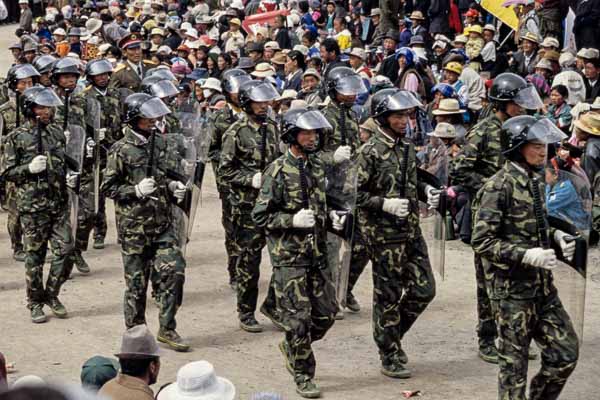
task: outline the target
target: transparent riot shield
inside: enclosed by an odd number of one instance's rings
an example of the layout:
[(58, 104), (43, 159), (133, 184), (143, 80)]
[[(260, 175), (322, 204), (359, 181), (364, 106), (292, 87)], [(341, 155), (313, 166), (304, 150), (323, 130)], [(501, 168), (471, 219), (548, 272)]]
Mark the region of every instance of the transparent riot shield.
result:
[(558, 169), (548, 168), (546, 172), (546, 188), (545, 203), (550, 227), (560, 230), (570, 235), (570, 240), (575, 241), (575, 255), (570, 259), (566, 259), (563, 255), (559, 245), (555, 242), (553, 245), (559, 260), (556, 268), (552, 270), (555, 286), (561, 301), (569, 316), (577, 334), (579, 341), (583, 342), (584, 317), (587, 275), (587, 265), (588, 241), (592, 218), (591, 213), (592, 203), (590, 186), (588, 180), (583, 175)]
[(357, 164), (351, 161), (342, 163), (326, 168), (326, 190), (327, 202), (329, 210), (334, 210), (341, 216), (346, 216), (343, 231), (334, 231), (328, 234), (328, 262), (333, 271), (336, 288), (336, 298), (341, 308), (345, 306), (348, 285), (354, 228), (357, 191)]
[[(83, 164), (86, 141), (86, 135), (83, 127), (75, 125), (69, 125), (68, 128), (66, 148), (66, 162), (68, 170), (72, 173), (77, 174), (80, 178), (83, 168)], [(78, 224), (79, 202), (79, 183), (75, 188), (69, 188), (68, 192), (70, 203), (70, 219), (73, 236), (75, 238)]]
[(172, 214), (172, 220), (174, 231), (178, 238), (179, 244), (183, 254), (185, 255), (187, 244), (190, 240), (191, 228), (191, 211), (194, 207), (192, 194), (193, 182), (196, 166), (196, 149), (193, 140), (181, 134), (166, 134), (167, 146), (169, 153), (176, 152), (176, 154), (169, 154), (168, 158), (169, 162), (168, 173), (169, 177), (182, 183), (187, 187), (186, 194), (183, 200), (173, 199)]
[(100, 184), (101, 166), (100, 143), (101, 115), (102, 110), (100, 102), (91, 97), (87, 99), (87, 127), (91, 132), (90, 137), (93, 137), (93, 139), (96, 144), (94, 151), (94, 156), (93, 181), (94, 179), (93, 195), (94, 213), (97, 214), (99, 210), (100, 193), (99, 192)]
[(192, 182), (191, 202), (190, 219), (190, 235), (201, 198), (203, 181), (206, 168), (209, 162), (208, 152), (211, 141), (212, 129), (209, 122), (206, 118), (197, 117), (197, 130), (195, 130), (190, 138), (196, 150), (195, 171)]
[(437, 153), (436, 169), (431, 172), (421, 168), (417, 168), (417, 178), (420, 183), (424, 183), (442, 191), (437, 209), (430, 209), (427, 203), (427, 197), (426, 193), (420, 193), (420, 228), (427, 246), (430, 263), (433, 269), (438, 272), (443, 281), (445, 278), (445, 248), (447, 221), (447, 197), (445, 191), (447, 184), (448, 161), (447, 152)]

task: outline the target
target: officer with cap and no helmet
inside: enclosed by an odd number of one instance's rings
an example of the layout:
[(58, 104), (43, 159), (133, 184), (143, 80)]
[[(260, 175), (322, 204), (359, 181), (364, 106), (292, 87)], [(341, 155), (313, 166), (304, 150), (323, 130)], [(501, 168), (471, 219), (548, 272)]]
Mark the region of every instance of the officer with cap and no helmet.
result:
[(145, 77), (148, 71), (157, 65), (147, 60), (143, 60), (141, 47), (142, 37), (139, 33), (131, 33), (120, 40), (118, 44), (125, 56), (125, 60), (116, 67), (111, 77), (110, 86), (119, 89), (127, 89), (133, 92), (139, 92), (142, 79)]
[[(485, 263), (486, 284), (492, 305), (494, 323), (498, 328), (498, 398), (530, 399), (534, 400), (557, 399), (577, 364), (579, 353), (579, 339), (572, 320), (559, 297), (565, 293), (562, 289), (558, 291), (555, 285), (556, 277), (552, 271), (557, 265), (557, 255), (554, 249), (559, 249), (564, 260), (572, 260), (576, 250), (576, 243), (573, 237), (549, 225), (546, 214), (546, 184), (544, 169), (546, 165), (548, 145), (566, 139), (566, 135), (547, 118), (538, 119), (527, 114), (506, 119), (501, 128), (507, 140), (503, 153), (506, 159), (501, 169), (486, 181), (474, 200), (475, 208), (472, 241), (473, 250)], [(541, 369), (527, 386), (528, 359), (529, 349), (535, 340), (541, 351)], [(542, 243), (545, 236), (548, 243)]]
[[(536, 89), (522, 77), (513, 73), (502, 73), (495, 78), (489, 92), (489, 99), (493, 103), (494, 113), (481, 120), (468, 132), (461, 152), (455, 159), (450, 171), (450, 175), (453, 186), (448, 189), (449, 199), (465, 195), (472, 201), (485, 182), (501, 169), (504, 161), (503, 153), (508, 145), (506, 134), (502, 129), (502, 124), (510, 118), (536, 111), (541, 108), (543, 104)], [(498, 363), (498, 354), (495, 342), (497, 331), (489, 298), (485, 285), (485, 276), (482, 262), (479, 256), (475, 252), (475, 265), (477, 288), (478, 308), (478, 320), (477, 331), (479, 339), (479, 357), (488, 363)], [(470, 230), (471, 224), (470, 217), (465, 217), (460, 234), (461, 238), (466, 244), (470, 242)], [(470, 215), (470, 210), (466, 209), (467, 215)]]
[[(182, 201), (186, 195), (186, 186), (181, 182), (171, 179), (166, 172), (170, 168), (166, 138), (157, 131), (157, 122), (170, 113), (169, 108), (158, 98), (145, 93), (135, 93), (125, 98), (125, 105), (123, 138), (110, 148), (101, 191), (114, 201), (117, 215), (117, 227), (122, 247), (122, 257), (125, 270), (126, 284), (124, 307), (125, 323), (128, 329), (146, 322), (145, 314), (148, 280), (152, 275), (160, 284), (161, 292), (157, 299), (159, 307), (159, 328), (157, 340), (166, 344), (175, 351), (188, 351), (190, 347), (177, 333), (175, 315), (182, 303), (185, 263), (171, 219), (172, 198)], [(151, 160), (153, 164), (146, 170)], [(148, 220), (147, 215), (155, 216)]]

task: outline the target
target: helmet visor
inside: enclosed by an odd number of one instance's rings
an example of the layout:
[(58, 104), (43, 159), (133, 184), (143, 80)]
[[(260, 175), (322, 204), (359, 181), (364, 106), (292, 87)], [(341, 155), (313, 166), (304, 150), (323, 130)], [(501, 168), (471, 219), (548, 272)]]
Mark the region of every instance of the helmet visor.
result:
[(149, 72), (149, 76), (157, 76), (166, 80), (173, 81), (177, 80), (177, 79), (173, 73), (168, 69), (164, 68), (154, 68), (156, 69), (150, 71), (155, 71), (150, 73)]
[(349, 96), (356, 95), (367, 92), (367, 89), (362, 79), (358, 74), (353, 76), (349, 76), (339, 80), (336, 84), (335, 90), (340, 94)]
[(547, 118), (542, 118), (534, 123), (529, 129), (527, 133), (527, 141), (539, 141), (543, 143), (550, 144), (559, 142), (567, 138), (567, 135), (563, 132), (554, 124)]
[(522, 89), (515, 95), (514, 100), (515, 103), (523, 108), (530, 110), (535, 110), (539, 109), (544, 105), (537, 91), (533, 85), (528, 85), (527, 87)]
[(144, 103), (140, 108), (140, 113), (143, 118), (159, 118), (164, 116), (170, 113), (169, 108), (164, 104), (162, 100), (154, 96), (153, 98)]
[(389, 98), (388, 103), (388, 111), (398, 111), (411, 109), (417, 107), (421, 107), (422, 105), (417, 99), (414, 95), (407, 91), (399, 91)]
[(264, 82), (254, 87), (250, 90), (249, 95), (250, 99), (255, 102), (265, 102), (272, 101), (279, 98), (279, 94), (272, 84)]
[(62, 106), (63, 103), (53, 90), (48, 88), (44, 88), (44, 89), (40, 91), (36, 94), (34, 99), (34, 103), (40, 106), (51, 107)]
[(300, 115), (296, 121), (296, 126), (303, 130), (314, 130), (325, 129), (329, 130), (333, 129), (330, 124), (320, 111), (315, 110), (311, 110)]
[(238, 76), (233, 76), (229, 78), (227, 78), (226, 85), (227, 86), (225, 86), (229, 93), (238, 93), (241, 85), (246, 82), (247, 82), (253, 79), (250, 76), (246, 75), (242, 75)]
[(112, 73), (113, 69), (112, 64), (107, 60), (103, 59), (96, 62), (90, 66), (88, 74), (92, 76), (100, 75), (106, 73)]
[(20, 68), (16, 69), (15, 74), (15, 76), (17, 80), (24, 79), (32, 77), (38, 77), (41, 75), (40, 74), (32, 65), (28, 64), (23, 64)]
[(176, 95), (180, 92), (175, 85), (171, 81), (163, 80), (156, 83), (151, 86), (152, 92), (153, 95), (158, 97), (162, 99)]

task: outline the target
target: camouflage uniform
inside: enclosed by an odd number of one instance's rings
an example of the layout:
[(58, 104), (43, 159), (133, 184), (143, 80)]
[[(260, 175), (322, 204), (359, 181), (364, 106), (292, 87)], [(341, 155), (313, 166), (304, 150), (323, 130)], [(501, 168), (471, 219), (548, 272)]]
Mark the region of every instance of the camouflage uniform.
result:
[(158, 301), (160, 309), (159, 320), (161, 329), (174, 330), (176, 326), (175, 315), (182, 302), (185, 264), (171, 224), (171, 209), (170, 194), (167, 188), (171, 181), (166, 176), (165, 171), (172, 166), (167, 164), (167, 143), (161, 135), (156, 135), (153, 172), (152, 176), (156, 181), (158, 189), (151, 195), (159, 200), (154, 200), (148, 197), (141, 199), (136, 196), (135, 185), (145, 178), (146, 167), (149, 161), (150, 147), (148, 142), (137, 135), (128, 126), (124, 130), (124, 138), (115, 143), (109, 151), (107, 165), (102, 185), (102, 190), (106, 196), (114, 201), (122, 250), (126, 286), (124, 303), (125, 323), (128, 328), (145, 322), (146, 294), (151, 271), (155, 271), (159, 292)]
[[(100, 180), (102, 180), (104, 170), (106, 166), (107, 153), (111, 146), (123, 137), (121, 126), (121, 105), (118, 90), (110, 88), (103, 94), (90, 84), (82, 93), (83, 103), (87, 106), (87, 100), (97, 100), (100, 104), (101, 110), (100, 127), (106, 129), (105, 138), (100, 144)], [(93, 226), (95, 240), (103, 242), (107, 232), (107, 226), (105, 204), (106, 199), (101, 191), (99, 194), (99, 205), (98, 212), (95, 216)], [(82, 179), (81, 186), (81, 192), (93, 193), (93, 174), (87, 179)], [(95, 133), (89, 130), (94, 128), (91, 119), (95, 116), (87, 115), (87, 136), (93, 138)], [(90, 233), (91, 232), (87, 231), (77, 235), (78, 237), (85, 237), (86, 244)], [(95, 211), (92, 197), (89, 210)]]
[[(562, 305), (553, 282), (552, 271), (521, 264), (526, 250), (540, 246), (538, 227), (533, 206), (534, 202), (531, 187), (532, 183), (525, 170), (508, 161), (502, 169), (489, 180), (478, 194), (476, 201), (475, 221), (472, 242), (474, 251), (481, 257), (485, 274), (485, 282), (497, 325), (499, 362), (499, 400), (511, 399), (550, 400), (557, 399), (567, 379), (574, 369), (578, 358), (578, 340), (570, 319)], [(526, 396), (529, 345), (534, 339), (542, 349), (542, 368), (531, 382), (529, 397)], [(540, 193), (544, 191), (544, 178), (540, 175)], [(547, 237), (552, 237), (554, 232), (549, 232)]]
[[(248, 116), (244, 115), (224, 133), (219, 170), (223, 183), (230, 188), (229, 194), (234, 230), (233, 234), (238, 258), (236, 266), (236, 271), (238, 302), (237, 307), (241, 316), (253, 314), (256, 309), (258, 293), (259, 268), (261, 260), (261, 252), (265, 244), (264, 230), (256, 225), (250, 215), (260, 191), (251, 186), (253, 176), (275, 160), (279, 154), (278, 145), (278, 133), (275, 124), (270, 120), (263, 126), (253, 123)], [(261, 130), (266, 128), (264, 150), (264, 161), (261, 156), (262, 140)]]
[(232, 219), (232, 214), (231, 205), (229, 201), (228, 187), (224, 182), (218, 169), (222, 147), (222, 139), (224, 134), (230, 126), (240, 118), (242, 110), (234, 108), (230, 103), (226, 107), (214, 113), (209, 123), (212, 127), (212, 134), (211, 143), (209, 149), (209, 157), (211, 161), (222, 206), (222, 223), (225, 233), (225, 246), (228, 257), (228, 269), (230, 281), (235, 281), (235, 268), (237, 260), (237, 256), (235, 252), (234, 238), (233, 234), (234, 230)]
[[(457, 185), (469, 193), (469, 197), (472, 201), (477, 193), (487, 180), (501, 168), (504, 161), (502, 151), (507, 145), (507, 139), (501, 129), (502, 122), (494, 113), (487, 118), (482, 120), (471, 129), (465, 138), (466, 142), (461, 152), (454, 160), (451, 167), (450, 176), (452, 185)], [(496, 328), (488, 296), (485, 287), (483, 268), (480, 257), (475, 252), (474, 259), (477, 287), (477, 303), (478, 321), (477, 330), (480, 346), (492, 345), (496, 336)]]
[(300, 383), (314, 378), (316, 363), (311, 346), (312, 342), (322, 339), (333, 324), (337, 307), (332, 272), (327, 266), (327, 210), (325, 190), (325, 178), (322, 162), (316, 157), (311, 156), (305, 163), (305, 170), (307, 174), (309, 206), (315, 212), (316, 226), (310, 229), (302, 229), (294, 228), (292, 222), (294, 214), (302, 209), (302, 193), (300, 179), (299, 160), (288, 151), (269, 166), (264, 175), (262, 189), (256, 203), (252, 215), (258, 226), (266, 229), (268, 247), (273, 268), (273, 277), (272, 282), (275, 292), (277, 310), (280, 320), (280, 325), (284, 328), (287, 357), (292, 365), (295, 382)]
[[(0, 175), (6, 180), (14, 183), (16, 187), (16, 203), (20, 219), (26, 256), (25, 262), (28, 306), (32, 308), (43, 304), (57, 298), (61, 287), (66, 278), (65, 271), (72, 267), (70, 253), (73, 247), (73, 241), (69, 219), (66, 179), (65, 151), (66, 139), (60, 127), (52, 124), (42, 128), (42, 147), (47, 158), (47, 171), (34, 175), (29, 172), (29, 164), (37, 155), (38, 136), (36, 125), (28, 121), (15, 130), (6, 138), (4, 150), (0, 164)], [(43, 267), (47, 251), (48, 241), (50, 241), (53, 257), (45, 289), (43, 283)]]
[[(11, 242), (11, 246), (15, 254), (23, 250), (22, 237), (22, 233), (17, 210), (17, 190), (14, 182), (6, 182), (2, 181), (0, 184), (0, 199), (2, 208), (8, 211), (7, 228)], [(3, 129), (0, 133), (0, 157), (3, 153), (4, 143), (6, 139), (16, 126), (16, 104), (9, 100), (0, 106), (0, 116), (3, 122)]]
[[(392, 365), (400, 360), (402, 352), (401, 345), (402, 338), (435, 296), (435, 282), (427, 251), (426, 244), (419, 226), (419, 206), (416, 189), (424, 190), (424, 183), (417, 184), (415, 147), (407, 141), (394, 140), (378, 131), (360, 149), (357, 156), (358, 168), (358, 189), (357, 204), (359, 208), (359, 224), (368, 249), (372, 264), (374, 288), (373, 313), (374, 338), (384, 365)], [(402, 173), (403, 145), (410, 145), (407, 177), (406, 198), (410, 200), (410, 214), (403, 220), (382, 211), (384, 198), (399, 198), (399, 180)]]

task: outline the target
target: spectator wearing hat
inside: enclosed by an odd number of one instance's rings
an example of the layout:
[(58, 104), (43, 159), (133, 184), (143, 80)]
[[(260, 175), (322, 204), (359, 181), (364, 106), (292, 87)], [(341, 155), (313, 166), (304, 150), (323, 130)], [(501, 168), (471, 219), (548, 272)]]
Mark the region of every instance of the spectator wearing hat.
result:
[(265, 61), (270, 62), (273, 57), (276, 53), (280, 52), (281, 50), (279, 43), (275, 41), (270, 41), (264, 44), (264, 46), (263, 57)]
[(412, 24), (411, 29), (410, 27), (411, 36), (419, 35), (427, 41), (429, 34), (427, 30), (423, 25), (425, 21), (424, 14), (420, 11), (413, 11), (410, 15), (409, 19), (411, 20)]
[(462, 35), (457, 35), (451, 44), (454, 49), (464, 49), (468, 40), (467, 36), (460, 34)]
[(365, 93), (357, 95), (356, 104), (362, 105), (365, 104), (369, 97), (370, 83), (373, 73), (366, 64), (366, 53), (364, 49), (355, 47), (351, 51), (349, 55), (349, 61), (350, 65), (355, 72), (360, 75), (368, 91)]
[(534, 0), (525, 0), (524, 4), (522, 4), (519, 12), (519, 8), (514, 8), (518, 13), (518, 30), (517, 28), (518, 35), (515, 35), (515, 43), (519, 45), (520, 38), (524, 37), (528, 32), (533, 34), (538, 37), (540, 36), (539, 25), (539, 19), (534, 6)]
[(586, 102), (592, 103), (596, 97), (600, 96), (600, 61), (599, 57), (594, 59), (586, 60), (584, 67), (584, 81), (586, 88)]
[(480, 25), (475, 24), (465, 29), (466, 32), (468, 32), (468, 38), (467, 42), (465, 46), (465, 53), (469, 59), (470, 65), (476, 72), (479, 72), (481, 68), (481, 60), (482, 62), (481, 52), (485, 44), (483, 37), (483, 31)]
[(381, 10), (378, 8), (372, 8), (369, 17), (370, 21), (370, 25), (373, 30), (372, 36), (371, 37), (371, 41), (366, 44), (371, 44), (374, 46), (382, 46), (383, 36), (386, 32), (381, 24)]
[(262, 43), (260, 42), (250, 42), (247, 46), (246, 51), (249, 58), (256, 64), (262, 63), (266, 61), (263, 58), (264, 47)]
[(430, 138), (430, 142), (425, 147), (424, 152), (423, 150), (424, 158), (423, 163), (421, 167), (442, 181), (446, 181), (448, 174), (448, 160), (450, 149), (457, 137), (456, 131), (453, 125), (443, 122), (437, 124), (433, 132), (427, 134)]
[(225, 52), (229, 52), (234, 50), (243, 48), (244, 44), (244, 37), (240, 31), (241, 22), (239, 18), (232, 18), (229, 22), (229, 29), (220, 36), (221, 41), (224, 42), (224, 48)]
[(412, 36), (409, 43), (409, 47), (414, 51), (417, 56), (418, 57), (423, 60), (427, 60), (429, 58), (428, 57), (426, 53), (425, 44), (424, 38), (418, 35), (416, 36)]
[(157, 65), (147, 60), (142, 60), (141, 39), (140, 35), (136, 33), (132, 33), (122, 38), (119, 42), (119, 46), (125, 54), (125, 60), (116, 67), (111, 77), (110, 83), (110, 87), (115, 88), (125, 88), (135, 92), (139, 91), (142, 80), (150, 69)]
[(538, 36), (528, 31), (521, 39), (521, 50), (514, 52), (509, 62), (510, 69), (515, 73), (524, 77), (534, 72), (535, 67), (539, 61), (538, 52), (538, 48), (539, 40)]
[(163, 388), (157, 396), (157, 400), (234, 400), (236, 393), (236, 389), (232, 382), (222, 376), (217, 376), (213, 365), (204, 360), (189, 363), (180, 368), (177, 374), (177, 381)]
[(151, 30), (149, 35), (151, 44), (151, 50), (150, 48), (151, 53), (155, 53), (162, 44), (163, 46), (164, 36), (164, 32), (162, 28), (156, 27)]
[(284, 69), (285, 73), (285, 81), (283, 87), (284, 90), (293, 90), (297, 92), (301, 91), (302, 83), (302, 76), (306, 67), (305, 60), (304, 56), (298, 51), (293, 50), (286, 55), (286, 61)]
[(112, 400), (154, 400), (154, 394), (150, 386), (157, 382), (161, 364), (160, 359), (161, 354), (156, 340), (145, 325), (137, 325), (127, 330), (123, 335), (120, 353), (116, 354), (122, 371), (117, 376), (103, 385), (98, 394), (104, 396)]
[(563, 52), (559, 58), (559, 64), (561, 68), (561, 72), (556, 75), (552, 81), (552, 86), (559, 85), (563, 85), (567, 87), (569, 92), (567, 102), (571, 107), (577, 105), (575, 104), (585, 102), (586, 96), (586, 88), (583, 76), (579, 72), (575, 70), (576, 61), (574, 56), (569, 52)]
[(440, 100), (438, 108), (432, 111), (436, 124), (443, 123), (451, 124), (456, 132), (456, 143), (463, 143), (465, 137), (467, 132), (463, 124), (463, 115), (467, 112), (463, 109), (461, 109), (459, 101), (455, 98), (446, 98)]
[(29, 0), (18, 0), (20, 11), (19, 24), (19, 28), (26, 32), (31, 33), (33, 32), (32, 26), (33, 20), (33, 15), (32, 11), (29, 7)]
[[(581, 167), (585, 172), (588, 179), (594, 186), (591, 193), (598, 193), (600, 190), (600, 158), (600, 115), (588, 112), (575, 121), (574, 125), (575, 127), (574, 133), (577, 141), (583, 149), (583, 155), (581, 158)], [(599, 226), (597, 218), (593, 221), (594, 230), (598, 231)], [(594, 213), (598, 210), (594, 207)]]
[(83, 387), (97, 393), (104, 384), (117, 376), (119, 368), (118, 360), (101, 356), (94, 356), (85, 362), (82, 367), (80, 378)]
[(12, 55), (14, 60), (13, 65), (17, 63), (18, 63), (22, 56), (23, 50), (22, 44), (19, 42), (20, 43), (15, 43), (11, 45), (10, 45), (9, 49)]
[(496, 62), (496, 46), (498, 45), (494, 38), (496, 33), (496, 28), (491, 24), (486, 24), (483, 28), (482, 33), (483, 39), (485, 43), (480, 53), (481, 57), (481, 71), (490, 72), (494, 70), (494, 66)]
[(316, 106), (323, 101), (321, 97), (320, 98), (319, 88), (321, 80), (321, 77), (317, 70), (308, 68), (303, 74), (302, 77), (302, 84), (301, 89), (298, 94), (298, 98), (305, 101), (310, 106)]
[(459, 79), (463, 71), (463, 67), (460, 63), (455, 61), (451, 61), (446, 64), (443, 69), (444, 75), (444, 82), (448, 84), (453, 88), (457, 98), (465, 109), (468, 105), (469, 100), (468, 93), (468, 89), (466, 85)]
[(551, 75), (552, 77), (552, 66), (549, 61), (545, 59), (541, 59), (536, 65), (534, 74), (529, 75), (526, 77), (527, 81), (531, 82), (536, 88), (541, 98), (544, 99), (550, 96), (550, 82), (552, 82)]
[(260, 80), (264, 80), (267, 78), (274, 77), (275, 75), (275, 68), (271, 65), (267, 63), (260, 63), (258, 64), (257, 64), (254, 70), (250, 75), (255, 79)]

